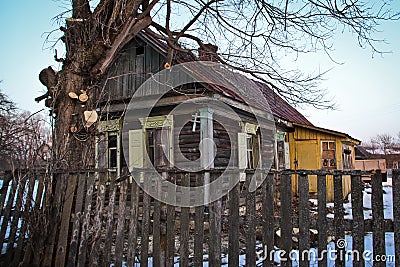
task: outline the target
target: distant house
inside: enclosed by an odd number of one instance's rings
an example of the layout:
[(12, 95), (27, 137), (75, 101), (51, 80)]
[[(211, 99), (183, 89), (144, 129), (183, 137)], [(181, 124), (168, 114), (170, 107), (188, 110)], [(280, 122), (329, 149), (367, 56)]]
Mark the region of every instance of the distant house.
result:
[(400, 151), (396, 150), (390, 150), (390, 153), (386, 154), (383, 154), (382, 151), (378, 151), (381, 153), (377, 153), (374, 151), (375, 153), (370, 153), (367, 148), (366, 148), (362, 146), (357, 146), (356, 149), (356, 159), (361, 161), (362, 160), (382, 159), (385, 163), (385, 169), (395, 169), (399, 168), (400, 164)]
[[(259, 82), (255, 83), (268, 101), (276, 127), (276, 132), (269, 133), (276, 136), (275, 144), (260, 144), (259, 139), (260, 134), (257, 123), (246, 104), (240, 97), (228, 90), (205, 83), (190, 85), (162, 97), (149, 115), (134, 122), (128, 136), (123, 140), (129, 140), (128, 144), (122, 144), (122, 121), (127, 114), (126, 108), (132, 96), (145, 80), (164, 68), (167, 54), (166, 46), (161, 42), (143, 33), (134, 38), (115, 58), (108, 70), (106, 83), (98, 92), (100, 99), (99, 107), (100, 119), (98, 140), (96, 150), (98, 168), (106, 168), (117, 177), (129, 175), (128, 166), (140, 168), (150, 163), (144, 159), (144, 152), (148, 153), (151, 163), (158, 168), (172, 167), (182, 159), (196, 160), (200, 157), (199, 144), (204, 137), (212, 138), (216, 146), (214, 167), (225, 167), (231, 155), (236, 167), (250, 169), (255, 168), (260, 160), (260, 151), (268, 150), (275, 156), (271, 167), (276, 170), (293, 169), (353, 169), (355, 157), (354, 146), (361, 142), (344, 133), (316, 127), (299, 112), (285, 101), (266, 85)], [(241, 118), (241, 124), (233, 124), (227, 129), (221, 126), (218, 122), (225, 114), (203, 109), (188, 113), (183, 112), (176, 116), (169, 115), (171, 110), (187, 98), (188, 93), (194, 98), (206, 95), (219, 100), (234, 108)], [(181, 121), (188, 121), (179, 133), (173, 130), (173, 125)], [(333, 200), (333, 181), (328, 180), (328, 199)], [(317, 192), (316, 179), (310, 177), (310, 192)], [(349, 178), (344, 176), (344, 194), (349, 193)], [(157, 88), (149, 88), (146, 92), (147, 96), (160, 94)], [(263, 109), (262, 104), (255, 99), (253, 104), (255, 109)], [(187, 60), (177, 57), (173, 63), (181, 63)], [(123, 146), (129, 153), (123, 157)], [(168, 137), (161, 142), (162, 133)], [(297, 184), (295, 180), (293, 189), (296, 190)], [(234, 139), (228, 139), (233, 132)], [(178, 146), (183, 153), (177, 153)], [(140, 106), (135, 109), (140, 113)], [(203, 57), (200, 50), (198, 56)], [(202, 131), (207, 127), (208, 131)]]
[[(351, 170), (355, 168), (355, 146), (360, 144), (361, 142), (345, 133), (340, 132), (318, 127), (308, 124), (303, 124), (293, 123), (294, 131), (289, 133), (287, 140), (291, 149), (290, 154), (291, 163), (290, 166), (293, 169), (299, 169), (314, 170), (321, 169), (332, 170), (336, 169), (343, 170)], [(333, 200), (333, 177), (328, 176), (327, 183), (327, 197), (328, 201)], [(349, 176), (343, 176), (343, 194), (346, 195), (351, 191), (351, 180)], [(317, 193), (317, 177), (312, 175), (309, 179), (310, 187), (310, 193)], [(297, 190), (297, 182), (293, 182), (293, 190)]]

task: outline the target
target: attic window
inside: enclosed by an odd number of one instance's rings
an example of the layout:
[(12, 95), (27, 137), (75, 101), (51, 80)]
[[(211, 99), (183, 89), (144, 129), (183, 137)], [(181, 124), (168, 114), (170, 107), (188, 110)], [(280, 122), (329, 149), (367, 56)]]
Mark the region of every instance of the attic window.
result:
[(140, 46), (136, 48), (136, 55), (143, 55), (144, 53), (144, 47), (142, 46)]

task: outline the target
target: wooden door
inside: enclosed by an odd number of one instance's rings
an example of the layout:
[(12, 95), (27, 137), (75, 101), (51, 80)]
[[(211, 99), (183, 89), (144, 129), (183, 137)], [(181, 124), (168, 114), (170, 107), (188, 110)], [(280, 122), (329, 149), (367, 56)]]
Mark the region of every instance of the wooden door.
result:
[[(321, 155), (320, 151), (318, 149), (318, 145), (317, 140), (307, 140), (305, 141), (296, 141), (296, 151), (297, 169), (315, 170), (319, 168), (318, 163), (320, 161)], [(317, 177), (310, 174), (309, 179), (309, 183), (310, 193), (313, 193), (317, 192)], [(296, 185), (297, 187), (297, 180)]]

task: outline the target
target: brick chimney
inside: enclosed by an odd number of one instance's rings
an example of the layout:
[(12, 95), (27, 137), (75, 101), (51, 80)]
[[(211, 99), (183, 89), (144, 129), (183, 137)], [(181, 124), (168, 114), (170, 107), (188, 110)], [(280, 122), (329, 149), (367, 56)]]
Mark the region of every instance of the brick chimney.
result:
[(208, 43), (209, 44), (204, 44), (204, 49), (203, 47), (199, 47), (198, 50), (198, 54), (199, 60), (204, 61), (209, 61), (218, 62), (217, 55), (218, 46)]

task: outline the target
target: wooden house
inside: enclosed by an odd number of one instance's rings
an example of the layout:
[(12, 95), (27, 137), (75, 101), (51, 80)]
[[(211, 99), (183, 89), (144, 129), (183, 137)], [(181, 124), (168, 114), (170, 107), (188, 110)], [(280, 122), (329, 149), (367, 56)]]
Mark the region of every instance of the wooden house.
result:
[[(350, 170), (355, 169), (355, 146), (360, 144), (361, 142), (345, 133), (322, 128), (307, 124), (301, 124), (293, 123), (294, 131), (288, 134), (287, 140), (291, 149), (290, 151), (291, 167), (293, 169), (320, 170), (318, 169), (333, 170)], [(333, 201), (333, 177), (328, 176), (327, 181), (327, 197), (328, 201)], [(346, 196), (351, 190), (351, 181), (350, 176), (343, 176), (343, 195)], [(317, 193), (317, 176), (310, 176), (309, 180), (310, 186), (310, 193)], [(293, 181), (293, 190), (297, 191), (297, 182)]]
[[(135, 116), (144, 108), (139, 105), (132, 107), (127, 112), (127, 107), (133, 95), (144, 82), (165, 67), (167, 52), (166, 46), (161, 42), (142, 32), (124, 47), (115, 58), (108, 70), (104, 85), (98, 91), (99, 132), (96, 150), (98, 168), (105, 168), (119, 179), (129, 176), (129, 167), (142, 168), (151, 164), (159, 169), (172, 168), (181, 162), (189, 160), (195, 162), (200, 158), (200, 140), (211, 138), (215, 145), (206, 151), (211, 155), (215, 155), (214, 161), (206, 167), (211, 168), (235, 167), (241, 169), (254, 169), (261, 166), (265, 168), (271, 166), (275, 170), (292, 169), (313, 169), (334, 168), (343, 169), (352, 168), (354, 157), (354, 145), (360, 142), (345, 134), (313, 126), (304, 116), (275, 93), (267, 85), (258, 82), (254, 84), (266, 99), (273, 117), (264, 119), (273, 121), (275, 126), (268, 129), (268, 134), (276, 137), (273, 143), (260, 143), (260, 129), (252, 109), (261, 111), (265, 109), (262, 102), (253, 98), (253, 103), (247, 103), (239, 96), (226, 88), (208, 83), (192, 83), (173, 90), (162, 96), (148, 115), (141, 117)], [(220, 121), (226, 120), (229, 116), (225, 111), (208, 109), (203, 107), (182, 109), (172, 116), (171, 111), (181, 103), (191, 98), (200, 99), (205, 96), (221, 101), (233, 109), (241, 121), (233, 120), (227, 125), (221, 125)], [(122, 132), (123, 121), (129, 121), (129, 115), (137, 118), (132, 121), (128, 132)], [(143, 97), (160, 94), (156, 87), (144, 90)], [(175, 54), (173, 64), (187, 62), (192, 60)], [(204, 60), (213, 58), (200, 50), (198, 56)], [(315, 180), (310, 179), (311, 193), (316, 190)], [(260, 156), (263, 152), (271, 156), (273, 163)], [(333, 186), (328, 188), (328, 199), (333, 193)], [(177, 130), (173, 127), (176, 123), (183, 126)], [(201, 167), (205, 167), (203, 162), (196, 163)], [(122, 140), (130, 140), (123, 144)], [(217, 47), (210, 46), (216, 51)], [(344, 192), (348, 192), (347, 185)]]

